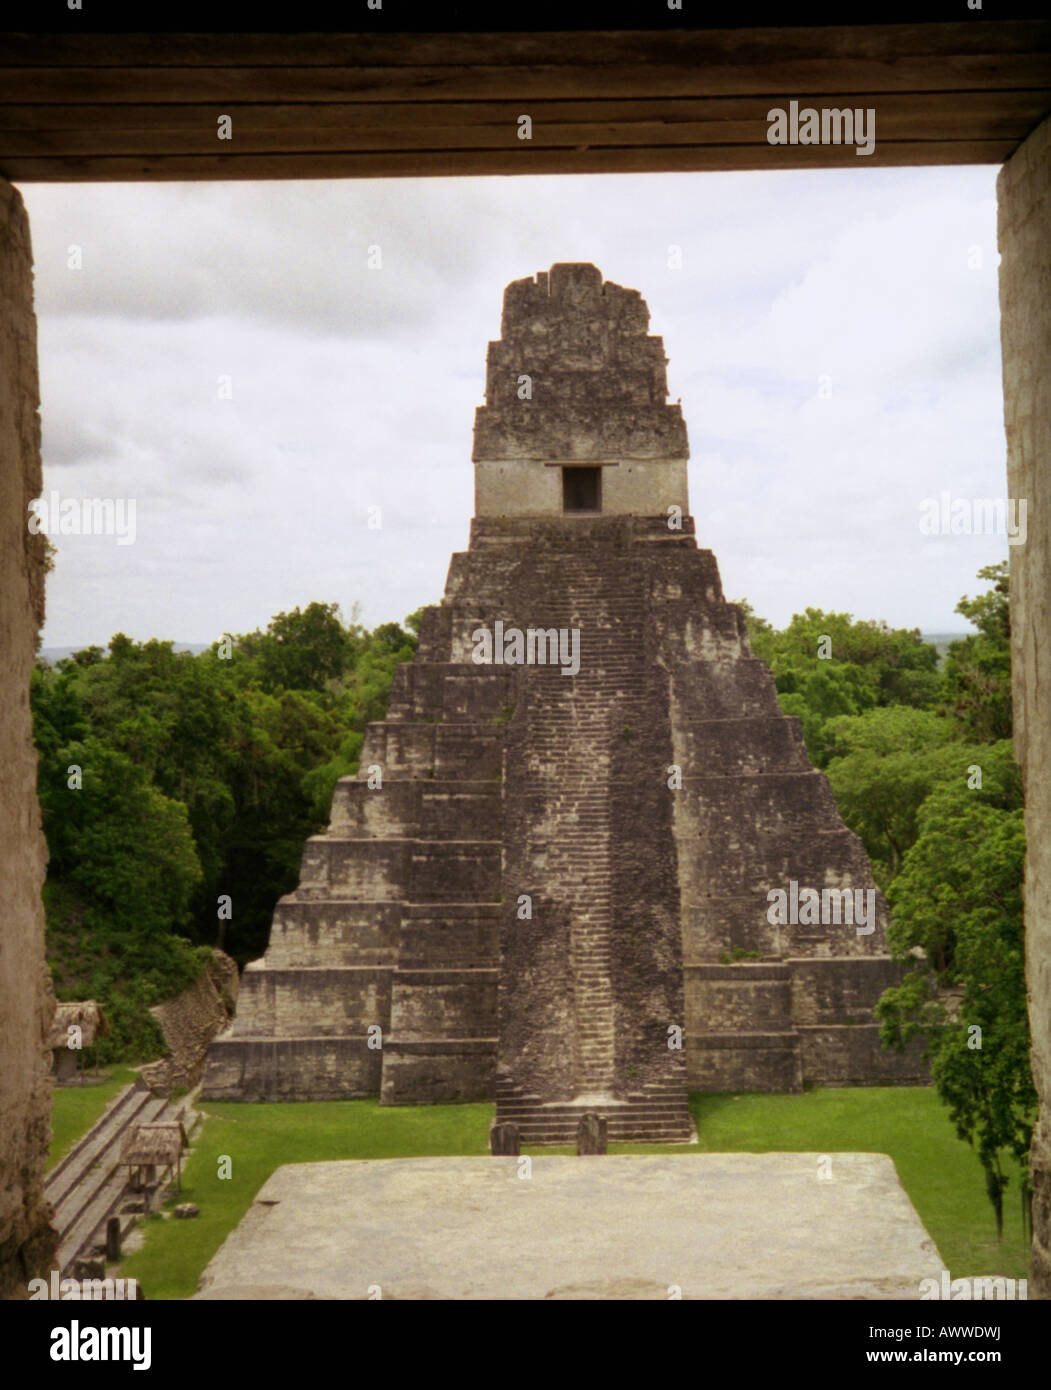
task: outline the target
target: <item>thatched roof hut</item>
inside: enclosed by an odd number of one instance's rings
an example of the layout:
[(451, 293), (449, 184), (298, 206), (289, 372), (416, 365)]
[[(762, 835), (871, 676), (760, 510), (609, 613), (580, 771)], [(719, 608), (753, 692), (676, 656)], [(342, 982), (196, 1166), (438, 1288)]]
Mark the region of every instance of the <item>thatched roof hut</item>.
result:
[(132, 1128), (123, 1145), (120, 1161), (122, 1165), (167, 1167), (176, 1165), (186, 1144), (186, 1136), (181, 1124), (178, 1120), (140, 1124)]
[(69, 1029), (74, 1026), (81, 1028), (81, 1047), (90, 1047), (98, 1037), (105, 1036), (109, 1033), (109, 1026), (101, 1006), (94, 1000), (58, 1003), (52, 1019), (47, 1042), (48, 1047), (52, 1049), (68, 1048), (70, 1038)]
[(181, 1154), (188, 1141), (180, 1120), (138, 1124), (131, 1129), (123, 1144), (120, 1163), (129, 1168), (129, 1183), (135, 1191), (154, 1182), (155, 1169), (175, 1169), (178, 1188), (181, 1192)]

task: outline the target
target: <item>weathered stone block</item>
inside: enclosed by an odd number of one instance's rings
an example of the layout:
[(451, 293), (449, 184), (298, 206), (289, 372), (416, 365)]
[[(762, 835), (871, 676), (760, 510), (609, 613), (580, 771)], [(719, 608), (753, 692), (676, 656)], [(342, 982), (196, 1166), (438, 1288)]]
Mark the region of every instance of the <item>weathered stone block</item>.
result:
[(398, 943), (398, 957), (402, 970), (437, 968), (465, 968), (498, 969), (500, 960), (499, 924), (503, 906), (499, 904), (478, 904), (450, 903), (407, 905), (403, 911)]
[(608, 1149), (608, 1128), (606, 1118), (594, 1113), (587, 1113), (579, 1120), (577, 1136), (577, 1155), (605, 1155)]
[(873, 1006), (885, 990), (900, 983), (903, 968), (886, 956), (842, 958), (792, 958), (788, 961), (792, 984), (792, 1015), (798, 1024), (815, 1025), (826, 1023), (871, 1023)]
[(345, 1037), (254, 1039), (227, 1035), (215, 1040), (210, 1048), (202, 1088), (202, 1098), (216, 1100), (278, 1101), (357, 1099), (379, 1093), (382, 1052), (369, 1047), (366, 1038)]
[(703, 1031), (720, 1032), (745, 1031), (766, 1032), (789, 1031), (792, 1027), (792, 985), (790, 972), (784, 965), (743, 963), (735, 966), (686, 966), (686, 1026), (688, 1035)]
[(858, 1022), (850, 1024), (800, 1025), (798, 1029), (803, 1070), (808, 1081), (828, 1086), (851, 1086), (925, 1083), (929, 1081), (929, 1070), (922, 1056), (923, 1049), (921, 1041), (916, 1039), (903, 1056), (882, 1049), (879, 1042), (879, 1026), (874, 1022)]
[(455, 1040), (391, 1040), (384, 1048), (381, 1100), (384, 1105), (405, 1104), (464, 1103), (491, 1099), (494, 1093), (496, 1064), (497, 1040), (493, 1037)]
[(694, 1036), (687, 1035), (686, 1044), (688, 1090), (706, 1092), (737, 1091), (782, 1092), (797, 1093), (802, 1091), (804, 1075), (798, 1034), (780, 1032), (768, 1034), (748, 1032), (710, 1033)]
[(515, 1124), (510, 1122), (496, 1123), (490, 1128), (490, 1151), (494, 1155), (516, 1156), (520, 1154), (521, 1144), (519, 1127)]
[(281, 899), (275, 911), (266, 958), (267, 966), (286, 969), (305, 966), (395, 965), (397, 959), (402, 907), (398, 901), (366, 902), (342, 899), (300, 899), (293, 893)]
[(418, 813), (418, 789), (415, 782), (389, 779), (375, 787), (352, 777), (345, 777), (337, 783), (333, 798), (328, 835), (349, 839), (393, 839), (412, 838), (415, 832)]
[(337, 966), (281, 968), (258, 962), (248, 966), (243, 973), (236, 1027), (248, 1036), (289, 1038), (355, 1035), (365, 1036), (368, 1028), (377, 1025), (385, 1030), (390, 1015), (391, 967)]
[(493, 901), (499, 897), (501, 850), (500, 840), (467, 842), (416, 842), (412, 849), (409, 900), (417, 902), (468, 902), (487, 899)]
[(413, 970), (399, 969), (394, 975), (391, 1008), (391, 1035), (400, 1042), (417, 1037), (456, 1039), (495, 1035), (497, 1024), (497, 994), (499, 971), (494, 969), (471, 969)]

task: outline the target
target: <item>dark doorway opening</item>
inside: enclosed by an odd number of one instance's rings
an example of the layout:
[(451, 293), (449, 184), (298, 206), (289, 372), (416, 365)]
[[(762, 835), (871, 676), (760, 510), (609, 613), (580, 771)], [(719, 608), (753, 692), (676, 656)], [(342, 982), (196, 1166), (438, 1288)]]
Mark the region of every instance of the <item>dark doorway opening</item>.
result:
[(602, 471), (600, 467), (564, 467), (562, 471), (563, 479), (563, 509), (565, 513), (578, 512), (601, 512), (601, 475)]

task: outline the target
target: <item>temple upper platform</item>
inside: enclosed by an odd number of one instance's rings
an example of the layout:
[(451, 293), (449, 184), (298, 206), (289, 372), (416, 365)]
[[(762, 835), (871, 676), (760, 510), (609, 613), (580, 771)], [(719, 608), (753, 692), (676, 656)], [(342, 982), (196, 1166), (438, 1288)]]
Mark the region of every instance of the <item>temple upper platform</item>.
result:
[(546, 272), (510, 283), (504, 293), (500, 339), (488, 345), (485, 405), (475, 412), (475, 517), (534, 517), (614, 515), (666, 516), (672, 506), (687, 514), (687, 433), (680, 405), (669, 403), (663, 338), (648, 333), (650, 313), (639, 292), (604, 280), (598, 268), (588, 263), (556, 263)]

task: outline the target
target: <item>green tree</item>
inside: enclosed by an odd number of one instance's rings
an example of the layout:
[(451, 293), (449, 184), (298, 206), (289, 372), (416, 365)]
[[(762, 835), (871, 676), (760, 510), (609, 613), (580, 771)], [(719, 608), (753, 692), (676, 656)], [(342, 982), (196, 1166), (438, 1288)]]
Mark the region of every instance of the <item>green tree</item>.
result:
[(1011, 738), (1012, 728), (1011, 681), (1011, 640), (1008, 561), (980, 569), (978, 577), (991, 582), (993, 587), (974, 599), (963, 597), (955, 609), (976, 626), (978, 632), (950, 644), (946, 658), (944, 675), (947, 704), (967, 736), (986, 741)]
[(171, 642), (150, 641), (139, 645), (120, 633), (111, 640), (109, 658), (98, 662), (65, 664), (57, 679), (68, 687), (69, 696), (83, 712), (89, 728), (103, 743), (127, 755), (163, 794), (186, 807), (202, 872), (194, 903), (195, 937), (206, 939), (223, 868), (224, 842), (236, 812), (229, 784), (235, 754), (241, 694), (233, 688), (222, 662), (175, 650)]
[(893, 955), (908, 967), (900, 985), (885, 992), (877, 1008), (884, 1044), (900, 1050), (917, 1034), (925, 1039), (933, 1079), (960, 1136), (975, 1147), (986, 1174), (987, 1190), (1002, 1235), (1004, 1191), (1008, 1184), (1003, 1155), (1011, 1154), (1024, 1172), (1037, 1105), (1030, 1069), (1022, 907), (1022, 880), (1025, 848), (1022, 810), (1003, 805), (1007, 795), (996, 789), (987, 795), (952, 784), (933, 791), (919, 812), (919, 837), (906, 854), (902, 871), (887, 890), (893, 914), (887, 940)]
[(358, 633), (344, 625), (338, 605), (313, 602), (302, 612), (298, 607), (290, 613), (279, 613), (269, 624), (265, 634), (237, 640), (250, 643), (258, 657), (260, 684), (265, 691), (272, 693), (278, 689), (323, 691), (327, 682), (339, 679), (354, 660), (358, 646)]
[[(190, 899), (201, 873), (185, 805), (163, 795), (131, 759), (91, 736), (54, 751), (41, 769), (40, 796), (44, 825), (54, 870), (76, 885), (91, 902), (104, 909), (116, 928), (146, 935), (183, 928), (188, 924)], [(71, 784), (78, 774), (69, 769), (79, 769), (80, 787)]]
[(59, 998), (98, 997), (106, 1011), (112, 1032), (95, 1053), (101, 1060), (158, 1055), (161, 1045), (160, 1033), (148, 1013), (149, 1007), (188, 984), (200, 971), (201, 963), (181, 933), (189, 922), (191, 897), (201, 874), (185, 806), (163, 795), (129, 757), (91, 736), (53, 749), (40, 759), (39, 796), (51, 860), (45, 892), (49, 959)]
[[(303, 611), (277, 615), (268, 628), (198, 655), (175, 651), (172, 642), (138, 642), (116, 633), (107, 652), (91, 647), (52, 667), (41, 661), (33, 672), (31, 691), (41, 799), (51, 862), (45, 892), (51, 965), (61, 997), (99, 997), (115, 1027), (104, 1048), (107, 1057), (151, 1055), (161, 1044), (147, 1007), (182, 988), (201, 969), (192, 942), (220, 944), (243, 963), (266, 949), (275, 902), (296, 885), (304, 841), (326, 824), (335, 780), (356, 770), (366, 724), (385, 715), (396, 668), (414, 655), (422, 612), (368, 632), (354, 623), (344, 626), (335, 605), (311, 604)], [(66, 784), (72, 763), (84, 770), (79, 792)], [(219, 915), (219, 901), (230, 897), (233, 916)]]
[(933, 790), (944, 783), (964, 788), (977, 777), (970, 769), (977, 768), (986, 788), (1002, 786), (1021, 805), (1020, 775), (1009, 744), (962, 743), (955, 740), (957, 728), (951, 719), (928, 710), (894, 706), (866, 710), (862, 715), (832, 719), (823, 731), (831, 756), (826, 770), (840, 814), (863, 842), (880, 885), (885, 888), (901, 867), (904, 856), (918, 835), (917, 813)]
[(345, 732), (333, 754), (327, 761), (311, 769), (303, 778), (303, 788), (311, 803), (312, 812), (319, 824), (326, 820), (336, 781), (357, 771), (364, 733), (368, 723), (380, 720), (385, 716), (397, 667), (414, 656), (417, 642), (415, 633), (422, 615), (421, 611), (405, 620), (407, 631), (395, 624), (385, 624), (363, 639), (361, 650), (352, 672), (348, 673), (340, 684), (338, 711)]
[(809, 608), (794, 617), (784, 630), (776, 630), (743, 604), (752, 652), (770, 666), (783, 711), (800, 718), (809, 754), (817, 767), (825, 767), (832, 753), (826, 729), (829, 720), (878, 707), (905, 705), (931, 709), (937, 704), (941, 690), (936, 647), (923, 641), (918, 630), (891, 629), (886, 623), (855, 620), (852, 615)]
[(265, 950), (275, 903), (295, 886), (304, 843), (327, 820), (328, 805), (317, 811), (302, 784), (307, 772), (329, 756), (344, 735), (340, 714), (315, 692), (281, 691), (275, 695), (251, 687), (243, 689), (238, 708), (240, 723), (228, 780), (235, 811), (223, 841), (224, 861), (217, 892), (231, 897), (233, 916), (218, 919), (215, 898), (208, 904), (210, 939), (229, 952), (242, 964)]

